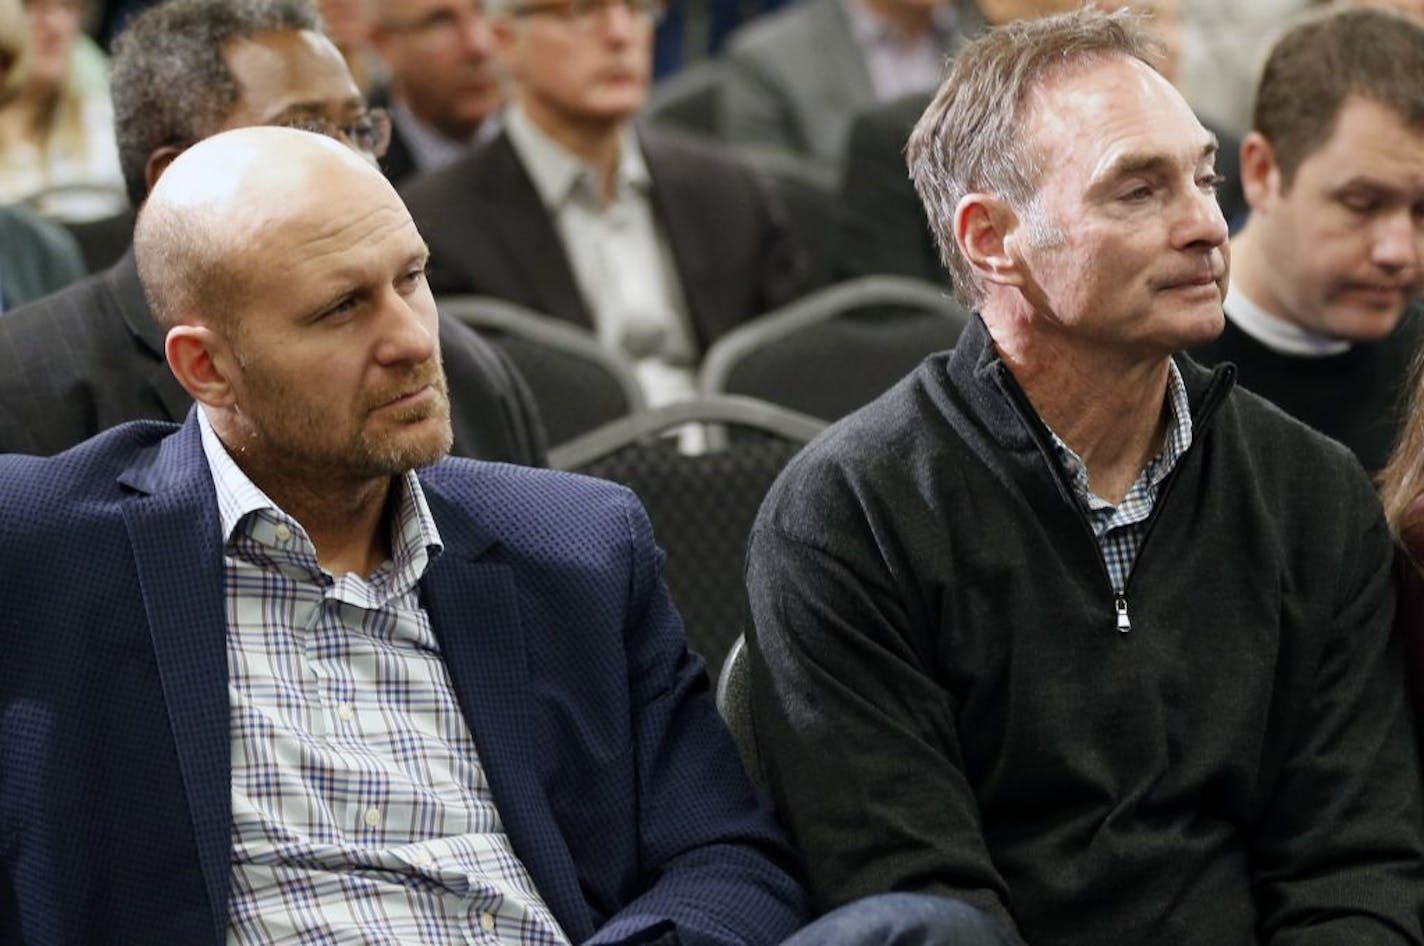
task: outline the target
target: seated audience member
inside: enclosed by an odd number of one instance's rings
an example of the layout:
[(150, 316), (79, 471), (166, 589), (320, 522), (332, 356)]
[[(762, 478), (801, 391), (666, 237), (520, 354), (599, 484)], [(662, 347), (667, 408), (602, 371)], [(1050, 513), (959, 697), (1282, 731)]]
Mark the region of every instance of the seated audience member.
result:
[[(941, 283), (948, 278), (924, 212), (905, 168), (904, 148), (913, 127), (932, 99), (928, 92), (870, 108), (856, 117), (849, 132), (840, 190), (842, 221), (839, 258), (840, 271), (848, 277), (880, 273), (899, 274)], [(1180, 12), (1177, 0), (1106, 0), (1096, 5), (1109, 10), (1124, 6), (1150, 15), (1150, 27), (1162, 41), (1164, 49), (1158, 70), (1176, 84), (1180, 59)], [(1238, 139), (1222, 130), (1208, 126), (1218, 137), (1217, 171), (1222, 180), (1217, 193), (1228, 224), (1240, 219), (1245, 211), (1237, 166)], [(1020, 2), (981, 3), (990, 22), (996, 24), (1063, 11), (1062, 3)]]
[(389, 107), (392, 123), (391, 145), (381, 164), (389, 179), (398, 184), (416, 174), (440, 168), (468, 152), (475, 143), (491, 136), (498, 126), (497, 114), (502, 104), (502, 92), (496, 70), (491, 28), (481, 0), (375, 0), (375, 19), (371, 41), (386, 67), (386, 85), (376, 100)]
[(87, 220), (114, 213), (124, 207), (122, 177), (116, 152), (105, 56), (81, 30), (82, 0), (23, 0), (29, 35), (28, 69), (18, 95), (0, 108), (0, 203), (30, 201), (44, 215), (66, 220)]
[[(61, 228), (38, 217), (23, 206), (0, 206), (0, 312), (59, 289), (84, 275), (83, 261), (73, 239)], [(24, 86), (23, 78), (28, 64), (28, 36), (20, 0), (0, 0), (0, 107)]]
[(966, 46), (909, 142), (909, 163), (960, 293), (979, 310), (954, 350), (933, 357), (879, 400), (831, 428), (786, 468), (760, 512), (749, 546), (750, 664), (755, 732), (777, 810), (805, 858), (814, 906), (822, 910), (883, 889), (948, 894), (989, 912), (1031, 946), (1420, 943), (1424, 882), (1419, 766), (1392, 624), (1391, 542), (1370, 482), (1348, 451), (1235, 385), (1229, 368), (1208, 372), (1180, 353), (1221, 331), (1228, 230), (1215, 198), (1214, 140), (1170, 83), (1154, 70), (1150, 36), (1132, 14), (1085, 11), (1005, 26)]
[(313, 0), (326, 34), (343, 56), (355, 82), (362, 95), (370, 98), (383, 72), (383, 67), (371, 44), (371, 36), (374, 25), (372, 6), (376, 0)]
[[(117, 126), (128, 193), (137, 207), (168, 163), (187, 145), (227, 128), (258, 124), (298, 124), (327, 130), (376, 160), (381, 145), (341, 55), (323, 35), (306, 0), (171, 0), (138, 16), (116, 44), (113, 79)], [(149, 312), (131, 252), (109, 269), (0, 319), (0, 396), (20, 425), (0, 424), (0, 452), (55, 453), (115, 424), (134, 419), (182, 420), (192, 400), (163, 363), (164, 332)], [(451, 390), (456, 453), (523, 463), (543, 463), (543, 436), (530, 395), (508, 360), (466, 327), (441, 318), (442, 349)]]
[(944, 59), (964, 37), (980, 30), (984, 22), (977, 3), (968, 0), (807, 0), (751, 22), (733, 34), (725, 54), (727, 78), (719, 100), (721, 136), (737, 145), (797, 155), (805, 161), (834, 175), (840, 168), (852, 116), (872, 105), (936, 88), (942, 75)]
[(60, 227), (35, 215), (23, 206), (0, 206), (0, 313), (59, 290), (83, 277), (85, 272), (82, 256), (72, 237)]
[[(434, 299), (424, 279), (425, 244), (390, 184), (367, 158), (321, 135), (262, 126), (216, 134), (175, 158), (140, 211), (134, 247), (172, 371), (197, 404), (183, 424), (127, 423), (55, 458), (0, 457), (0, 652), (0, 791), (1, 940), (45, 946), (72, 942), (213, 943), (331, 942), (756, 946), (778, 943), (800, 925), (805, 901), (771, 814), (747, 782), (668, 595), (647, 518), (631, 492), (603, 481), (511, 465), (442, 459), (452, 440)], [(966, 906), (903, 896), (854, 906), (790, 939), (799, 946), (911, 942), (1004, 943), (991, 921)], [(83, 583), (54, 583), (83, 564)]]
[(1379, 9), (1352, 9), (1309, 18), (1286, 34), (1271, 50), (1259, 84), (1252, 130), (1243, 143), (1241, 168), (1251, 212), (1244, 229), (1232, 240), (1233, 282), (1225, 304), (1226, 327), (1220, 338), (1192, 352), (1203, 363), (1233, 362), (1237, 367), (1239, 383), (1351, 448), (1369, 471), (1383, 467), (1396, 434), (1409, 364), (1420, 339), (1420, 307), (1406, 314), (1424, 284), (1424, 26)]
[(705, 145), (650, 128), (634, 130), (631, 120), (647, 98), (653, 30), (661, 0), (500, 0), (489, 5), (498, 56), (514, 83), (500, 134), (474, 154), (412, 182), (402, 192), (432, 251), (432, 286), (436, 291), (493, 295), (593, 330), (607, 346), (634, 359), (651, 404), (691, 394), (695, 366), (706, 346), (729, 329), (795, 297), (802, 288), (804, 261), (766, 187), (746, 169)]

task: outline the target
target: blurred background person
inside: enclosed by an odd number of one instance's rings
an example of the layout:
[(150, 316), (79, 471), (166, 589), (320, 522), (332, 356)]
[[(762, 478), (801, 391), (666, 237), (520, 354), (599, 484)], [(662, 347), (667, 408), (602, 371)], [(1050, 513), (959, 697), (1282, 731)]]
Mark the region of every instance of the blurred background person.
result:
[(18, 94), (0, 110), (0, 202), (27, 201), (42, 214), (64, 220), (87, 220), (115, 213), (126, 205), (113, 130), (113, 114), (109, 95), (106, 58), (93, 41), (81, 32), (82, 0), (23, 0), (29, 31), (29, 68)]
[(326, 34), (342, 54), (355, 81), (362, 94), (368, 97), (383, 79), (382, 65), (371, 44), (371, 35), (374, 25), (372, 13), (372, 0), (316, 0), (315, 5), (324, 25)]
[[(81, 277), (84, 272), (78, 249), (69, 235), (57, 225), (44, 221), (22, 206), (0, 206), (0, 312), (54, 291)], [(0, 0), (0, 108), (22, 88), (24, 73), (27, 66), (28, 29), (19, 0)]]
[(727, 51), (727, 78), (721, 94), (719, 123), (724, 138), (735, 145), (794, 155), (832, 177), (839, 171), (847, 133), (854, 115), (877, 102), (890, 101), (915, 92), (929, 92), (939, 85), (945, 57), (964, 36), (978, 33), (985, 24), (978, 5), (968, 0), (804, 0), (740, 28), (730, 39)]
[(496, 117), (503, 103), (490, 24), (481, 0), (371, 0), (375, 6), (370, 38), (385, 67), (385, 84), (372, 99), (373, 104), (387, 106), (392, 118), (392, 140), (381, 166), (390, 180), (399, 184), (413, 175), (442, 167), (469, 151), (474, 144), (492, 137), (498, 126)]

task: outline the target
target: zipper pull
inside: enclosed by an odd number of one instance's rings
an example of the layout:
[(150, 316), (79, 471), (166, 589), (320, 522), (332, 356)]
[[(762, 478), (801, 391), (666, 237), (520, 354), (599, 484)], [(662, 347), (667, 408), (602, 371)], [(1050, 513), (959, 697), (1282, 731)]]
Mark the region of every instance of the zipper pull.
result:
[(1115, 606), (1116, 612), (1117, 630), (1122, 633), (1126, 633), (1131, 630), (1131, 625), (1129, 617), (1127, 600), (1124, 594), (1120, 592), (1115, 595)]

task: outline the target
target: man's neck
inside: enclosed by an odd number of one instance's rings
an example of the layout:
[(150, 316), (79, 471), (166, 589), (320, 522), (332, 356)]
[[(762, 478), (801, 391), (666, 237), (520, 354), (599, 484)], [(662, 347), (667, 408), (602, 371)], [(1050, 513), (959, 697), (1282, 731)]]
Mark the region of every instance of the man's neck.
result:
[(392, 494), (390, 477), (384, 477), (361, 484), (335, 484), (326, 481), (313, 487), (308, 483), (261, 481), (249, 474), (250, 478), (284, 511), (301, 523), (316, 549), (318, 561), (324, 570), (334, 575), (350, 572), (367, 578), (390, 558), (388, 507)]
[(1316, 357), (1339, 354), (1350, 347), (1350, 342), (1317, 334), (1304, 327), (1299, 318), (1292, 315), (1288, 304), (1275, 289), (1277, 273), (1271, 265), (1266, 222), (1254, 216), (1231, 242), (1231, 283), (1225, 306), (1227, 315), (1242, 331), (1270, 349), (1286, 355)]
[(631, 123), (631, 117), (617, 120), (603, 119), (582, 120), (552, 111), (529, 97), (521, 99), (521, 106), (532, 124), (554, 142), (594, 169), (598, 177), (600, 196), (607, 203), (616, 192), (617, 173), (622, 152), (623, 138)]
[(1167, 422), (1166, 400), (1170, 369), (1168, 357), (1112, 361), (1104, 356), (1100, 346), (1069, 339), (1062, 333), (995, 331), (993, 324), (989, 327), (1000, 355), (1044, 423), (1081, 458), (1088, 471), (1090, 490), (1113, 505), (1120, 502), (1148, 462), (1160, 451)]

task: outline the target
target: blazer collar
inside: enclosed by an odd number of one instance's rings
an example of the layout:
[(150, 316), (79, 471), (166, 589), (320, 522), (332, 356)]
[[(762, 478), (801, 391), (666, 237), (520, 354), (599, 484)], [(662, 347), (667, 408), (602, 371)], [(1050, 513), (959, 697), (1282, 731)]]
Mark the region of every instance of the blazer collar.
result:
[[(118, 479), (137, 494), (124, 510), (195, 833), (201, 869), (212, 905), (216, 943), (225, 937), (231, 865), (231, 757), (221, 531), (212, 481), (204, 458), (195, 407), (179, 430), (139, 454)], [(446, 550), (421, 579), (422, 598), (443, 654), (458, 701), (471, 730), (507, 835), (551, 911), (572, 939), (578, 942), (594, 933), (573, 863), (544, 790), (535, 745), (530, 703), (530, 668), (514, 567), (502, 557), (499, 538), (441, 488), (440, 477), (421, 479)]]
[(423, 479), (426, 497), (446, 547), (422, 580), (423, 602), (440, 646), (459, 704), (471, 731), (507, 836), (547, 905), (573, 942), (580, 942), (594, 933), (570, 852), (560, 832), (542, 781), (530, 704), (530, 662), (514, 567), (502, 557), (500, 543), (465, 507), (449, 499), (438, 485)]
[(204, 881), (212, 906), (216, 942), (224, 942), (230, 881), (231, 843), (230, 741), (225, 622), (222, 588), (222, 546), (212, 483), (204, 459), (194, 409), (181, 429), (140, 453), (118, 479), (137, 494), (122, 509), (132, 545), (139, 587), (146, 607), (153, 648), (169, 714)]

